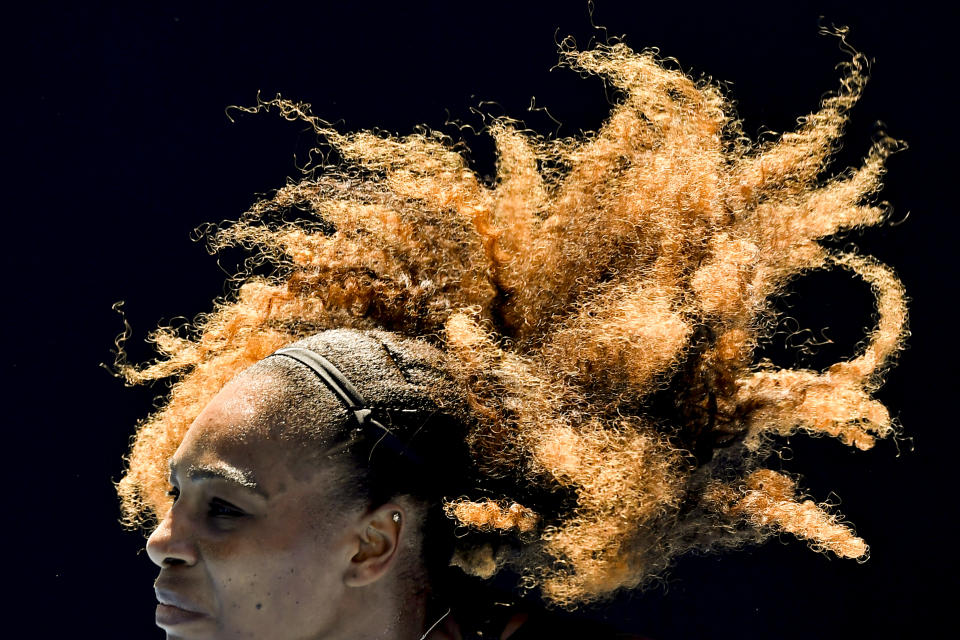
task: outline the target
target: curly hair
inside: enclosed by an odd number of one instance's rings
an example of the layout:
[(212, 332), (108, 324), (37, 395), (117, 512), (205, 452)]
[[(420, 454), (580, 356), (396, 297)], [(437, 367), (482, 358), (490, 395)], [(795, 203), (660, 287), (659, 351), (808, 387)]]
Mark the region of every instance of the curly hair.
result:
[[(129, 383), (174, 379), (166, 404), (140, 424), (118, 489), (127, 525), (148, 525), (168, 509), (166, 465), (193, 419), (230, 378), (281, 347), (329, 328), (375, 329), (426, 341), (443, 350), (446, 370), (468, 399), (472, 418), (466, 438), (477, 479), (475, 491), (441, 505), (464, 533), (450, 562), (485, 578), (508, 565), (550, 603), (571, 608), (647, 582), (679, 554), (758, 540), (785, 531), (844, 558), (866, 558), (868, 547), (837, 514), (803, 496), (792, 477), (762, 466), (775, 437), (801, 432), (830, 435), (862, 450), (895, 432), (889, 412), (873, 395), (907, 335), (904, 290), (889, 268), (857, 252), (833, 250), (821, 241), (844, 230), (880, 224), (886, 209), (874, 201), (888, 157), (901, 143), (880, 135), (858, 168), (823, 178), (867, 78), (868, 60), (856, 51), (841, 67), (841, 84), (794, 131), (760, 143), (748, 139), (725, 92), (709, 79), (693, 79), (648, 50), (638, 53), (616, 42), (585, 50), (561, 44), (561, 65), (605, 78), (619, 93), (608, 118), (597, 131), (570, 138), (543, 137), (501, 117), (487, 127), (497, 149), (496, 180), (485, 184), (445, 135), (425, 129), (403, 137), (365, 131), (344, 134), (311, 113), (309, 105), (276, 97), (245, 111), (277, 110), (284, 118), (309, 122), (320, 138), (316, 162), (303, 175), (257, 203), (238, 221), (218, 226), (210, 235), (211, 249), (241, 246), (252, 253), (251, 269), (236, 276), (234, 292), (184, 331), (161, 327), (151, 335), (160, 357), (141, 367), (118, 363)], [(755, 353), (777, 324), (773, 302), (790, 280), (810, 270), (843, 267), (868, 282), (876, 298), (877, 322), (854, 357), (820, 370), (776, 368)]]

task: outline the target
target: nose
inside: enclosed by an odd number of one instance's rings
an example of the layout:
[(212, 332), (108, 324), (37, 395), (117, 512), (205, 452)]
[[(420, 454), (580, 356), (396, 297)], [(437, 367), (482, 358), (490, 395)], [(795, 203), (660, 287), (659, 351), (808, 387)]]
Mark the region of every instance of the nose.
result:
[(146, 546), (146, 551), (152, 562), (162, 568), (171, 567), (181, 565), (192, 566), (197, 563), (198, 557), (195, 541), (191, 533), (192, 529), (188, 518), (181, 515), (175, 514), (175, 508), (171, 508), (164, 517), (149, 537)]

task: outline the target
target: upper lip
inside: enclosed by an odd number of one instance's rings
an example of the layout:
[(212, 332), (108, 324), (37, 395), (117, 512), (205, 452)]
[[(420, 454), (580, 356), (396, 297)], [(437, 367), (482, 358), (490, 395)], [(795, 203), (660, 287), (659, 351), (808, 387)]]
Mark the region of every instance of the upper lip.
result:
[(155, 588), (156, 597), (159, 603), (170, 606), (173, 606), (186, 611), (204, 614), (205, 612), (201, 606), (179, 594), (173, 591), (161, 588)]

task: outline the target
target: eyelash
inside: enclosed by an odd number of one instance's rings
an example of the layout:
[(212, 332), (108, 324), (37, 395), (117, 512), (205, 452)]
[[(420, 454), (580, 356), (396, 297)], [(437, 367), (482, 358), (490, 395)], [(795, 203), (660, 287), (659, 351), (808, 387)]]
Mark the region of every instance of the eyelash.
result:
[[(210, 501), (208, 515), (211, 517), (241, 517), (247, 514), (231, 504), (219, 498), (215, 498)], [(171, 497), (175, 503), (181, 494), (178, 488), (173, 487), (166, 494)]]

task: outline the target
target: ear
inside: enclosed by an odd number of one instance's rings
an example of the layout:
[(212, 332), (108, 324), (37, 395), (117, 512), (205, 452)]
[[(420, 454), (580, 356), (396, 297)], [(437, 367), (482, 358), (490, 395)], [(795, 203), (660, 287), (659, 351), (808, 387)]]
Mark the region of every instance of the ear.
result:
[(397, 557), (402, 533), (407, 521), (405, 509), (394, 503), (387, 503), (364, 516), (358, 524), (356, 531), (356, 551), (344, 576), (344, 583), (351, 587), (360, 587), (368, 585), (383, 577), (389, 570)]

